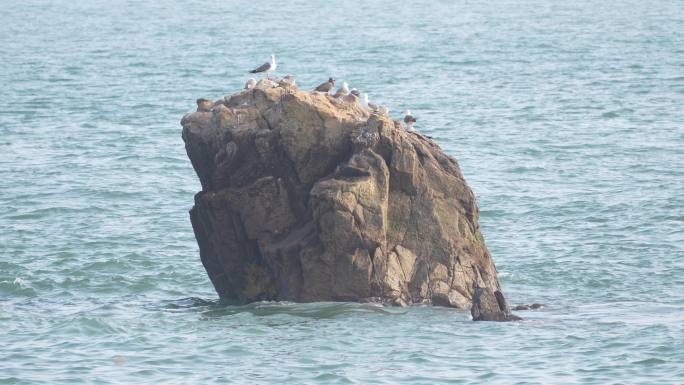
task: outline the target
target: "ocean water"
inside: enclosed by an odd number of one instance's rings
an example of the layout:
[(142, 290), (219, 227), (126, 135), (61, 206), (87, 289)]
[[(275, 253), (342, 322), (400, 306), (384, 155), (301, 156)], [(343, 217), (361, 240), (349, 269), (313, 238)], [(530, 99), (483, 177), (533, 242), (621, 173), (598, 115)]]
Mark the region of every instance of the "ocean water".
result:
[[(234, 384), (684, 384), (684, 4), (680, 1), (551, 1), (313, 2), (99, 1), (2, 1), (0, 20), (0, 384), (129, 384), (133, 383)], [(417, 129), (435, 138), (460, 164), (479, 201), (483, 232), (494, 257), (505, 293), (512, 304), (541, 302), (545, 309), (519, 313), (526, 321), (511, 323), (473, 323), (465, 311), (428, 307), (392, 308), (350, 303), (259, 303), (240, 307), (220, 305), (202, 266), (187, 212), (200, 185), (185, 154), (179, 121), (199, 97), (219, 98), (243, 87), (249, 69), (266, 61), (272, 52), (279, 58), (279, 75), (294, 74), (302, 87), (313, 87), (332, 76), (370, 94), (371, 100), (389, 105), (394, 115), (409, 107), (418, 118)]]

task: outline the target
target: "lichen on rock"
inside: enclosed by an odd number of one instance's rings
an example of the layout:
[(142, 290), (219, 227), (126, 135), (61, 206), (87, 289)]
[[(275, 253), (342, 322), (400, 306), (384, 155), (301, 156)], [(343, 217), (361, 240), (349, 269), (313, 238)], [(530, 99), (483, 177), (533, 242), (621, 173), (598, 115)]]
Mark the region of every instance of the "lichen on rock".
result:
[(474, 194), (465, 181), (456, 160), (446, 155), (432, 139), (415, 132), (406, 131), (400, 122), (369, 112), (355, 103), (346, 103), (325, 94), (303, 91), (292, 85), (261, 82), (253, 88), (211, 103), (205, 99), (198, 100), (198, 110), (185, 116), (181, 121), (187, 152), (202, 185), (190, 214), (202, 261), (220, 297), (243, 303), (262, 300), (311, 301), (378, 301), (402, 306), (422, 303), (470, 309), (476, 286), (500, 293), (495, 267), (479, 228), (479, 213)]

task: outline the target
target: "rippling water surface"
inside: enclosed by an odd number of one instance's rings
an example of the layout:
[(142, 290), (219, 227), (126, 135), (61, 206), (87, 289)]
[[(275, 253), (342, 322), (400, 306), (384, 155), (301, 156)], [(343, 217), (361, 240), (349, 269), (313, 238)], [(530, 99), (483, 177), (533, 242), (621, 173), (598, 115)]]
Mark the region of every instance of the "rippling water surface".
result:
[[(372, 1), (314, 5), (310, 2), (86, 1), (3, 2), (0, 21), (0, 384), (150, 383), (331, 384), (540, 383), (684, 383), (684, 4), (680, 1), (479, 2), (459, 1), (410, 2)], [(187, 212), (200, 185), (186, 156), (178, 122), (200, 96), (218, 98), (242, 87), (248, 69), (265, 61), (272, 52), (280, 58), (281, 74), (293, 73), (303, 87), (313, 87), (331, 75), (364, 91), (396, 113), (409, 107), (419, 119), (418, 129), (436, 138), (448, 153), (457, 157), (480, 202), (482, 227), (510, 303), (548, 303), (544, 310), (520, 313), (527, 321), (514, 323), (473, 323), (466, 312), (435, 307), (389, 308), (348, 303), (220, 305), (200, 262)]]

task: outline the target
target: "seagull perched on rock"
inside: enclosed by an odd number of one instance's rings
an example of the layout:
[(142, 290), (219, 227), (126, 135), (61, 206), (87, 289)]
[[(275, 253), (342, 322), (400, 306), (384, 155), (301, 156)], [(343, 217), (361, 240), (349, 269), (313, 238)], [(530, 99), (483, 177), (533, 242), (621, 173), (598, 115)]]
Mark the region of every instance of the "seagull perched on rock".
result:
[(288, 84), (292, 86), (296, 85), (295, 77), (292, 75), (288, 74), (284, 79), (283, 77), (283, 81)]
[(360, 98), (356, 95), (352, 93), (349, 93), (342, 98), (343, 101), (349, 103), (358, 103), (359, 99)]
[(349, 92), (348, 84), (345, 82), (344, 81), (342, 85), (338, 90), (333, 96), (336, 98), (338, 98), (346, 96)]
[(250, 89), (255, 87), (257, 83), (255, 79), (254, 78), (250, 78), (245, 84), (244, 88), (245, 90)]
[(413, 117), (410, 110), (406, 110), (402, 113), (405, 115), (404, 119), (404, 123), (406, 123), (409, 129), (409, 130), (413, 131), (413, 127), (414, 123), (418, 120), (414, 117)]
[(368, 95), (369, 94), (365, 93), (361, 95), (361, 102), (362, 106), (372, 111), (376, 111), (378, 110), (378, 106), (376, 104), (369, 102)]
[(330, 77), (327, 82), (321, 84), (317, 87), (316, 87), (314, 91), (328, 93), (333, 89), (335, 84), (335, 80), (331, 77)]
[(349, 94), (343, 97), (343, 101), (347, 102), (348, 103), (358, 103), (360, 98), (360, 94), (358, 90), (356, 88), (352, 88), (352, 89), (349, 93)]
[(295, 79), (293, 75), (287, 75), (287, 76), (283, 78), (279, 81), (278, 85), (282, 87), (289, 86), (295, 86)]
[(260, 73), (264, 72), (266, 73), (268, 78), (270, 78), (268, 74), (270, 72), (274, 71), (277, 67), (277, 63), (274, 55), (272, 53), (270, 62), (267, 62), (258, 67), (251, 71), (248, 72), (253, 73)]

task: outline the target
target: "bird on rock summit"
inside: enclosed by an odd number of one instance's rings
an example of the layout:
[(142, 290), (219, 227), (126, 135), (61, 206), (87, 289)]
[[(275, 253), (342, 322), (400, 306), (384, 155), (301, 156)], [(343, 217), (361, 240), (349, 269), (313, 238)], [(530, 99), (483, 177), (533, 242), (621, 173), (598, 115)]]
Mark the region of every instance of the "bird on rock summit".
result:
[(267, 74), (267, 78), (270, 78), (268, 74), (270, 72), (274, 71), (277, 67), (277, 63), (274, 55), (272, 53), (270, 62), (267, 62), (258, 67), (251, 71), (248, 72), (253, 73), (262, 73), (262, 72)]
[(328, 93), (333, 89), (335, 84), (335, 80), (331, 77), (330, 77), (327, 82), (323, 83), (316, 87), (314, 91)]

